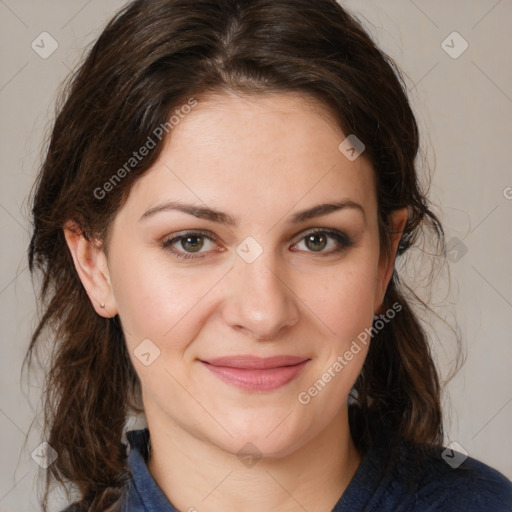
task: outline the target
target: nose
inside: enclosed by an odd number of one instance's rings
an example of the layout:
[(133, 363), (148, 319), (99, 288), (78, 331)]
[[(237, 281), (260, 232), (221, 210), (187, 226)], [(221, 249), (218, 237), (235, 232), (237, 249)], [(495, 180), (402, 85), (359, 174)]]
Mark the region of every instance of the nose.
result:
[(275, 339), (283, 329), (295, 325), (300, 319), (299, 299), (294, 293), (290, 279), (278, 268), (269, 252), (265, 251), (252, 263), (248, 263), (239, 257), (229, 277), (227, 296), (224, 302), (223, 315), (225, 323), (238, 331), (244, 331), (250, 336), (259, 340), (266, 340)]

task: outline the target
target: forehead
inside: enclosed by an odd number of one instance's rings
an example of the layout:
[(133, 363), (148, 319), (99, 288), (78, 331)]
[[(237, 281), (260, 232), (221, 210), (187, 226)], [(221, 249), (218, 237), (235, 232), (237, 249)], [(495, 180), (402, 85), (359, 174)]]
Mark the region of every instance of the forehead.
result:
[(374, 198), (374, 179), (372, 167), (363, 156), (351, 162), (338, 148), (345, 136), (328, 110), (312, 98), (295, 93), (260, 96), (216, 95), (197, 99), (197, 105), (172, 128), (159, 157), (151, 169), (135, 183), (128, 202), (136, 202), (139, 209), (154, 206), (155, 202), (182, 199), (211, 204), (225, 210), (230, 203), (235, 208), (243, 207), (252, 211), (263, 211), (271, 206), (290, 210), (296, 203), (299, 207), (306, 207), (314, 202), (348, 198), (364, 204), (371, 211)]
[(173, 129), (168, 143), (191, 143), (201, 137), (204, 149), (215, 150), (216, 146), (220, 152), (231, 147), (236, 147), (240, 153), (252, 152), (258, 154), (262, 158), (269, 155), (265, 148), (271, 149), (275, 155), (287, 155), (291, 158), (297, 154), (304, 153), (317, 154), (324, 149), (326, 144), (331, 144), (332, 140), (321, 141), (328, 135), (336, 140), (341, 140), (344, 136), (330, 111), (314, 98), (295, 92), (242, 96), (231, 93), (210, 95), (198, 99), (198, 105)]

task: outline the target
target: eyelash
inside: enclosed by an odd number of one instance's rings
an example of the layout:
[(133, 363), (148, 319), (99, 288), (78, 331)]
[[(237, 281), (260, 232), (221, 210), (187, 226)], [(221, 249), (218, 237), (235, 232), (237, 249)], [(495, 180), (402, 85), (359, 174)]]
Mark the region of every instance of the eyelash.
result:
[[(188, 253), (177, 250), (172, 246), (176, 243), (190, 236), (199, 237), (203, 237), (215, 242), (216, 238), (212, 232), (206, 231), (190, 231), (179, 235), (165, 241), (162, 243), (163, 248), (169, 251), (179, 259), (197, 259), (205, 257), (203, 256), (198, 256), (199, 253)], [(336, 230), (318, 228), (307, 232), (301, 238), (298, 243), (304, 240), (307, 236), (319, 234), (327, 235), (337, 241), (341, 245), (336, 249), (332, 250), (329, 252), (320, 251), (316, 254), (327, 256), (344, 251), (350, 247), (353, 246), (354, 242), (347, 234)], [(315, 254), (315, 251), (306, 251), (314, 254)]]

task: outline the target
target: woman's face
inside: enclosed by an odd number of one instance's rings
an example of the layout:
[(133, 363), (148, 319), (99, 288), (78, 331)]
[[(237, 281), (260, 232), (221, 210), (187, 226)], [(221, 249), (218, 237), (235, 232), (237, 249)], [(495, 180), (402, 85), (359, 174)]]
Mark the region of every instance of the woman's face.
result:
[[(379, 261), (376, 194), (372, 168), (363, 156), (351, 161), (338, 147), (345, 138), (320, 110), (309, 108), (297, 94), (282, 94), (249, 99), (232, 96), (214, 97), (201, 102), (175, 126), (158, 161), (134, 186), (113, 224), (108, 252), (108, 281), (111, 293), (106, 310), (120, 315), (131, 359), (141, 382), (145, 411), (151, 428), (179, 428), (234, 454), (249, 441), (267, 456), (279, 456), (293, 451), (325, 429), (346, 408), (346, 398), (362, 367), (368, 346), (358, 341), (360, 350), (349, 360), (344, 356), (361, 333), (372, 325), (373, 316), (381, 304), (394, 262)], [(260, 370), (248, 370), (246, 357), (269, 358), (289, 355), (290, 359), (266, 362), (275, 369), (264, 368), (258, 359)], [(235, 357), (230, 362), (212, 360)]]

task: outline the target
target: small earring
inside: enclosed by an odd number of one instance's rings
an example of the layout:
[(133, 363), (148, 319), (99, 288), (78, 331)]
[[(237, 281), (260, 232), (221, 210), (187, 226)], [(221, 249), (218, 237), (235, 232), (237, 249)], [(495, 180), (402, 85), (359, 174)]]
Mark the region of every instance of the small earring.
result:
[(102, 308), (105, 308), (105, 304), (100, 304), (101, 309)]

